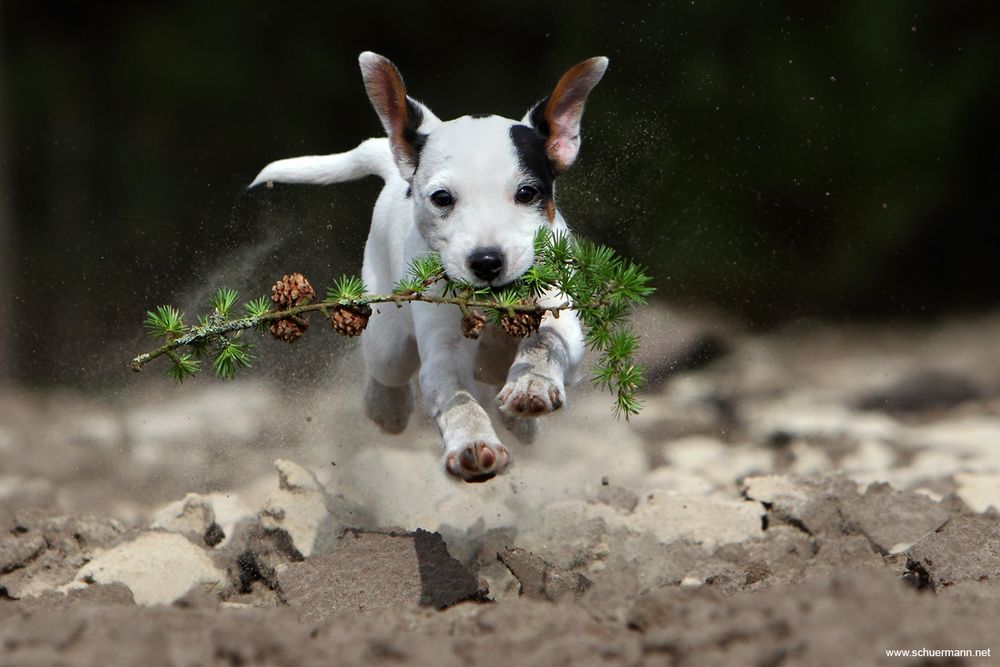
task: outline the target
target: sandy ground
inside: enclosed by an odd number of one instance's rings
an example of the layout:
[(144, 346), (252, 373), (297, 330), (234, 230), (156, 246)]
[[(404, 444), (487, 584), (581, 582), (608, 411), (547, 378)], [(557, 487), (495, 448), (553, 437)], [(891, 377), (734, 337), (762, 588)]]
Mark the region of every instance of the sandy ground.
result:
[[(1000, 590), (1000, 316), (967, 317), (931, 325), (836, 326), (802, 323), (765, 335), (751, 335), (716, 319), (655, 309), (640, 324), (655, 382), (642, 415), (625, 424), (612, 419), (609, 398), (578, 386), (533, 446), (511, 444), (515, 463), (507, 474), (484, 485), (462, 485), (442, 475), (434, 428), (418, 419), (403, 436), (384, 436), (361, 417), (358, 369), (348, 354), (317, 380), (276, 385), (253, 373), (229, 386), (202, 378), (178, 388), (150, 374), (129, 378), (126, 387), (107, 391), (0, 389), (0, 665), (421, 664), (448, 665), (694, 665), (991, 664), (996, 661)], [(889, 649), (928, 650), (908, 658), (886, 656)], [(933, 654), (943, 650), (972, 651), (972, 656)]]

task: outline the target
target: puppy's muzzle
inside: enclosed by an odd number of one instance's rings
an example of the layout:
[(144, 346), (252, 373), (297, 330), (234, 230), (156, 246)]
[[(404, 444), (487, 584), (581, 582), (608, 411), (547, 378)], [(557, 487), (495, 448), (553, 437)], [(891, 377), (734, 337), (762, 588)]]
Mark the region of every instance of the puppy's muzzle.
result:
[(504, 262), (503, 255), (499, 249), (493, 248), (475, 250), (468, 258), (469, 267), (474, 275), (481, 280), (488, 283), (499, 277), (502, 271)]

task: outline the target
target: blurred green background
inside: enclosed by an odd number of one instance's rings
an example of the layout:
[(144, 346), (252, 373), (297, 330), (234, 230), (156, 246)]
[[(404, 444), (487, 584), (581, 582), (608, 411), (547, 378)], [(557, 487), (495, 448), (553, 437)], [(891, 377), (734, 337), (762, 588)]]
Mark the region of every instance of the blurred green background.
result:
[(560, 184), (560, 206), (574, 228), (650, 265), (662, 299), (718, 305), (761, 327), (805, 315), (834, 318), (925, 317), (998, 305), (1000, 232), (997, 220), (1000, 5), (992, 2), (853, 1), (831, 2), (287, 3), (242, 1), (161, 3), (5, 2), (0, 6), (0, 315), (0, 369), (6, 378), (44, 385), (119, 372), (140, 339), (144, 310), (163, 301), (194, 309), (207, 292), (223, 284), (261, 295), (280, 273), (301, 269), (318, 285), (359, 267), (377, 180), (326, 188), (290, 187), (247, 193), (242, 189), (265, 163), (281, 157), (346, 150), (381, 131), (361, 84), (355, 56), (366, 48), (388, 55), (401, 68), (411, 93), (444, 118), (485, 110), (519, 118), (574, 62), (607, 54), (612, 66), (587, 107), (582, 157)]

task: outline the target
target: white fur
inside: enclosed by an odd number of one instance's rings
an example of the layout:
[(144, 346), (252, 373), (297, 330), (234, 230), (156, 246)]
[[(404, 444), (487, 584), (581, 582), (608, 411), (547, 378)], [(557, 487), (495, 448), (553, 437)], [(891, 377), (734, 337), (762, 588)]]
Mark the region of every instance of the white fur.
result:
[[(510, 137), (510, 127), (518, 121), (494, 116), (474, 119), (467, 116), (443, 123), (421, 104), (423, 122), (419, 129), (427, 136), (417, 164), (401, 139), (401, 104), (386, 103), (386, 96), (402, 89), (402, 79), (394, 89), (398, 71), (380, 56), (366, 52), (360, 59), (369, 94), (390, 138), (369, 139), (348, 153), (281, 160), (267, 165), (250, 185), (274, 182), (330, 184), (377, 174), (386, 183), (376, 202), (364, 254), (362, 278), (370, 294), (389, 294), (415, 255), (439, 252), (448, 275), (480, 285), (486, 284), (470, 270), (469, 255), (479, 248), (498, 248), (504, 255), (502, 274), (491, 283), (499, 286), (519, 277), (533, 262), (533, 238), (539, 226), (566, 233), (567, 225), (558, 211), (551, 222), (541, 207), (516, 203), (513, 193), (530, 180), (522, 169)], [(532, 440), (537, 429), (530, 419), (565, 405), (565, 385), (574, 381), (584, 345), (578, 317), (572, 311), (544, 318), (539, 333), (520, 342), (488, 330), (479, 341), (463, 338), (460, 329), (461, 314), (458, 309), (417, 302), (401, 309), (389, 304), (376, 307), (361, 341), (368, 379), (365, 394), (366, 413), (385, 430), (398, 433), (404, 429), (412, 407), (411, 380), (417, 374), (424, 403), (442, 432), (446, 470), (471, 482), (486, 479), (506, 468), (511, 452), (501, 444), (478, 397), (477, 374), (498, 389), (497, 403), (504, 420), (521, 439)], [(455, 204), (444, 211), (429, 199), (439, 189), (452, 194)], [(561, 295), (545, 294), (542, 304), (562, 304)], [(605, 59), (595, 77), (603, 74)]]

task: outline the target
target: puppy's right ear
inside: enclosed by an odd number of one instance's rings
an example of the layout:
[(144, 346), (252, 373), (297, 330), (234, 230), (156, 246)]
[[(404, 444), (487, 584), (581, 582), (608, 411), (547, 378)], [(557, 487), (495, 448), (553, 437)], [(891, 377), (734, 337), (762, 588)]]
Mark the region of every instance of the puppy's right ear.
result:
[(419, 160), (420, 151), (426, 139), (426, 132), (441, 121), (428, 108), (408, 96), (400, 73), (391, 61), (380, 55), (366, 51), (360, 55), (359, 62), (369, 98), (379, 116), (390, 142), (391, 151), (401, 174), (405, 180), (410, 181), (415, 173)]

